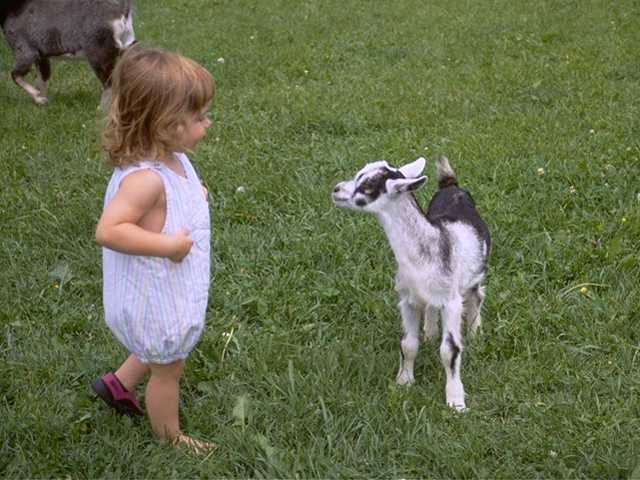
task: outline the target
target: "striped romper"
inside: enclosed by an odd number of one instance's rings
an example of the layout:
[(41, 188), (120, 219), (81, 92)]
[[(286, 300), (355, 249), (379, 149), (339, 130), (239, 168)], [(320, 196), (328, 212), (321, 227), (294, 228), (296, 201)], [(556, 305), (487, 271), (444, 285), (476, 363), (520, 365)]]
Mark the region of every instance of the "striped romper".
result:
[(143, 363), (167, 364), (186, 357), (194, 347), (203, 331), (207, 304), (210, 275), (210, 224), (208, 204), (199, 179), (186, 154), (176, 154), (186, 173), (186, 178), (176, 173), (160, 161), (144, 161), (122, 168), (115, 168), (105, 194), (105, 207), (115, 195), (123, 178), (130, 173), (143, 169), (150, 169), (159, 175), (164, 184), (166, 203), (166, 218), (162, 233), (171, 234), (183, 228), (190, 230), (193, 243), (191, 250), (179, 264), (166, 258), (125, 254), (103, 247), (103, 298), (106, 323), (121, 343)]

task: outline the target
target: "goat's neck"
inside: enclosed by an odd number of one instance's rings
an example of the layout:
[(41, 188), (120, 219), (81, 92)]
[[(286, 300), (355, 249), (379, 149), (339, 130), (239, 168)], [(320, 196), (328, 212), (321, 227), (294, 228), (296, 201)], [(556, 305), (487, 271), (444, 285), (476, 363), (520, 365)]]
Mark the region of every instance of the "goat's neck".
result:
[(391, 247), (400, 267), (407, 262), (415, 263), (421, 259), (424, 260), (424, 247), (436, 244), (440, 234), (439, 230), (429, 222), (411, 194), (401, 196), (388, 204), (385, 209), (377, 214), (387, 236)]

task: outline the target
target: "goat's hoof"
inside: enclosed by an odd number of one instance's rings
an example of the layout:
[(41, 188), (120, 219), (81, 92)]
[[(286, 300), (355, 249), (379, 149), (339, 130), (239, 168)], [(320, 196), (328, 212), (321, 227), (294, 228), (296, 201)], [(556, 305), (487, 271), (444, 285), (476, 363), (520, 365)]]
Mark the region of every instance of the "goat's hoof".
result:
[(451, 381), (447, 383), (445, 391), (445, 396), (447, 405), (451, 408), (459, 412), (466, 410), (464, 388), (460, 382)]
[(401, 370), (396, 377), (396, 384), (399, 385), (412, 385), (415, 381), (414, 377), (405, 370)]
[(465, 412), (469, 409), (465, 406), (464, 402), (460, 403), (455, 403), (447, 402), (447, 406), (453, 410), (457, 412)]
[(457, 399), (453, 400), (454, 399), (450, 400), (447, 400), (447, 405), (452, 409), (458, 412), (463, 412), (467, 411), (466, 405), (464, 400)]
[(35, 103), (39, 105), (46, 105), (48, 102), (48, 98), (43, 96), (35, 96), (34, 99)]

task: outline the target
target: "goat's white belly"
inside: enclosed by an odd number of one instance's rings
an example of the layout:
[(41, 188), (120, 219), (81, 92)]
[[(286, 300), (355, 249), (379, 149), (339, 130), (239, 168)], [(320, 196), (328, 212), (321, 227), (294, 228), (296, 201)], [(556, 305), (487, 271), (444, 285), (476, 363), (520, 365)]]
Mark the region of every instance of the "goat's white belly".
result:
[(79, 50), (73, 53), (67, 53), (62, 55), (63, 58), (68, 59), (77, 60), (81, 60), (86, 59), (86, 55), (84, 51), (83, 50)]
[(424, 305), (441, 306), (449, 300), (455, 292), (450, 279), (437, 274), (435, 271), (420, 272), (412, 269), (408, 270), (403, 269), (397, 273), (396, 277), (395, 288), (401, 298), (406, 298), (410, 303)]

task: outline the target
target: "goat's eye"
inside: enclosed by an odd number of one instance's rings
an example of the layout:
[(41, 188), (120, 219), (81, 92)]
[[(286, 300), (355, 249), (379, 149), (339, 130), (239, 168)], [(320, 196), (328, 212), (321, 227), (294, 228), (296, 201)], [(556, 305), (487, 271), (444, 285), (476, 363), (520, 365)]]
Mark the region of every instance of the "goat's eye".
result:
[(361, 193), (369, 196), (373, 194), (374, 192), (374, 188), (370, 185), (371, 184), (367, 182), (360, 185), (360, 186), (357, 190)]

